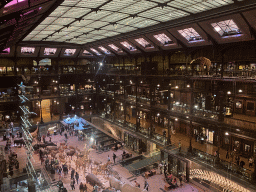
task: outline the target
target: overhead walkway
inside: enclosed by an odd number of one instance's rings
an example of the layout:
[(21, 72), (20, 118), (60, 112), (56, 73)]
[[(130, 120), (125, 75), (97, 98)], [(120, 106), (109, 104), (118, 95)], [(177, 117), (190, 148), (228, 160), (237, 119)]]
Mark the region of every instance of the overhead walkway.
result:
[[(158, 153), (157, 154), (153, 156), (142, 160), (134, 163), (124, 167), (126, 168), (126, 169), (133, 174), (138, 175), (148, 170), (150, 166), (151, 166), (156, 163), (157, 163), (161, 160), (161, 156), (160, 152)], [(164, 159), (167, 159), (168, 155), (169, 154), (165, 154), (164, 157)]]

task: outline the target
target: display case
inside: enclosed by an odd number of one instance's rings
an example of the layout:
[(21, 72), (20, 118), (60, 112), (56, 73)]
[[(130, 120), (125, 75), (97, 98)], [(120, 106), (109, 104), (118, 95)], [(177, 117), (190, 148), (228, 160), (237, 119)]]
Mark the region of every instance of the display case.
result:
[(246, 102), (246, 115), (256, 116), (255, 115), (255, 101), (251, 101), (249, 100), (247, 101)]
[(234, 109), (235, 107), (234, 111), (235, 113), (242, 114), (243, 113), (243, 109), (244, 101), (242, 100), (235, 100), (235, 105)]

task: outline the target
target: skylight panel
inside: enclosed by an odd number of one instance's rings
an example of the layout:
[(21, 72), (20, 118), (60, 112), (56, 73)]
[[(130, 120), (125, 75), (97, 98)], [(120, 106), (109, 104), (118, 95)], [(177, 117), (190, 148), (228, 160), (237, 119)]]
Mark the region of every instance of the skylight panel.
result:
[(66, 0), (60, 5), (65, 5), (72, 6), (76, 5), (78, 1), (76, 0)]
[(132, 25), (133, 27), (142, 28), (149, 26), (151, 26), (159, 23), (159, 22), (151, 20), (149, 20), (149, 19), (138, 23), (136, 23)]
[(26, 55), (30, 55), (34, 54), (35, 50), (35, 47), (21, 47), (21, 54)]
[(56, 20), (58, 18), (56, 17), (48, 17), (40, 24), (49, 24)]
[(221, 22), (213, 23), (211, 24), (215, 31), (218, 32), (221, 37), (227, 37), (234, 36), (242, 34), (242, 33), (235, 22), (231, 19), (232, 20), (219, 21)]
[(76, 50), (77, 49), (65, 49), (64, 54), (66, 56), (73, 56), (75, 54)]
[(131, 51), (135, 51), (138, 50), (126, 41), (122, 42), (120, 42), (122, 45)]
[(152, 45), (147, 41), (143, 38), (137, 38), (139, 39), (135, 39), (135, 41), (145, 48), (154, 48), (154, 46)]
[(73, 21), (75, 20), (72, 18), (59, 18), (53, 22), (53, 24), (58, 25), (66, 25), (72, 22)]
[(36, 31), (40, 31), (44, 29), (44, 28), (48, 26), (46, 25), (39, 25), (33, 30)]
[(104, 36), (96, 35), (98, 36), (94, 36), (93, 39), (96, 40), (107, 38)]
[(93, 28), (99, 28), (103, 26), (109, 24), (107, 22), (97, 21), (96, 21), (92, 23), (86, 26), (86, 27)]
[(47, 35), (52, 34), (52, 31), (48, 31), (42, 30), (44, 31), (41, 31), (37, 34), (40, 35)]
[(97, 48), (101, 49), (105, 54), (111, 54), (111, 52), (102, 46), (101, 46)]
[(44, 30), (51, 31), (53, 31), (53, 32), (62, 28), (64, 26), (58, 25), (51, 25), (47, 26)]
[(112, 12), (103, 10), (100, 10), (100, 11), (89, 13), (91, 14), (86, 15), (85, 19), (94, 20), (98, 20), (111, 14), (112, 14)]
[(114, 36), (119, 34), (121, 33), (115, 32), (108, 32), (103, 35), (109, 37), (111, 36)]
[(75, 7), (73, 8), (72, 8), (66, 12), (63, 16), (64, 17), (79, 18), (84, 15), (90, 12), (92, 10), (84, 8)]
[(70, 9), (70, 7), (62, 6), (58, 6), (60, 7), (56, 7), (58, 8), (54, 10), (50, 15), (50, 16), (59, 17), (65, 13), (66, 11)]
[(101, 53), (99, 53), (96, 49), (92, 48), (89, 49), (92, 51), (97, 55), (101, 55)]
[(113, 44), (109, 44), (108, 46), (117, 52), (122, 53), (123, 51), (119, 48)]
[(140, 1), (138, 2), (133, 4), (129, 6), (128, 7), (121, 10), (119, 11), (121, 12), (131, 14), (135, 14), (142, 11), (146, 10), (153, 7), (157, 5), (158, 4), (148, 1)]
[(44, 55), (50, 56), (55, 55), (55, 54), (57, 50), (57, 48), (45, 48), (44, 51)]
[(92, 54), (86, 50), (84, 50), (82, 54), (84, 56), (92, 56)]
[(111, 22), (115, 22), (124, 18), (128, 16), (129, 16), (129, 15), (121, 13), (114, 13), (112, 14), (102, 18), (101, 20), (104, 21)]
[(9, 47), (5, 49), (0, 52), (1, 55), (6, 55), (10, 54), (10, 47)]
[(123, 20), (116, 22), (123, 25), (132, 25), (132, 24), (140, 22), (145, 20), (145, 18), (140, 17), (136, 17), (134, 18), (131, 17), (127, 18)]
[(173, 44), (173, 42), (166, 34), (162, 33), (161, 34), (153, 35), (155, 39), (156, 38), (162, 45), (167, 46)]
[(183, 37), (187, 39), (188, 42), (192, 42), (203, 41), (203, 38), (192, 28), (186, 28), (188, 29), (178, 30), (178, 31)]
[(89, 0), (91, 1), (85, 0), (80, 1), (77, 5), (77, 6), (84, 7), (92, 8), (96, 8), (106, 2), (108, 0)]
[(122, 9), (128, 6), (133, 3), (134, 3), (134, 1), (128, 0), (122, 1), (118, 0), (114, 0), (110, 2), (103, 6), (102, 9), (113, 11), (117, 11)]
[(127, 26), (125, 26), (125, 27), (117, 29), (115, 30), (120, 33), (125, 33), (126, 32), (135, 30), (136, 28), (131, 27)]

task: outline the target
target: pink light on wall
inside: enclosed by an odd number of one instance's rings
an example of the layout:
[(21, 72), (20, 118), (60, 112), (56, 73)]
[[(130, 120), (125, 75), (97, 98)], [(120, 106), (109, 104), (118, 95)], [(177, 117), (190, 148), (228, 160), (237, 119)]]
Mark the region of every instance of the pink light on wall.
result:
[(1, 51), (0, 54), (6, 55), (10, 53), (10, 48), (11, 47), (7, 48)]
[(18, 4), (18, 3), (26, 1), (27, 0), (14, 0), (5, 5), (5, 7), (8, 7)]

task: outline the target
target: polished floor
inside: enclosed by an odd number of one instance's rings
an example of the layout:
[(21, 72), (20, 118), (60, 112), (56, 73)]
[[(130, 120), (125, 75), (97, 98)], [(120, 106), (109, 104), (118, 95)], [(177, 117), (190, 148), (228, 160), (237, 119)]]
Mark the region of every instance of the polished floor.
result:
[[(108, 154), (111, 158), (111, 165), (113, 170), (118, 172), (120, 177), (123, 184), (129, 184), (135, 187), (135, 179), (141, 186), (141, 190), (143, 190), (145, 179), (143, 176), (134, 177), (127, 169), (119, 165), (118, 163), (114, 164), (112, 159), (113, 151), (104, 152), (99, 154), (96, 150), (92, 150), (89, 156), (93, 161), (102, 162), (104, 165), (108, 160)], [(160, 192), (164, 191), (165, 182), (164, 179), (164, 175), (157, 171), (157, 174), (147, 179), (149, 186), (149, 192)], [(63, 182), (68, 191), (79, 191), (79, 186), (80, 182), (86, 183), (85, 176), (92, 171), (89, 168), (85, 170), (76, 170), (79, 174), (79, 184), (75, 184), (75, 190), (71, 190), (70, 181), (70, 173), (66, 176), (61, 176), (60, 178)], [(26, 161), (26, 152), (24, 147), (19, 148), (12, 145), (11, 149), (18, 154), (18, 158), (17, 158), (20, 163), (20, 170), (15, 172), (14, 176), (18, 176), (21, 172), (22, 168), (25, 167)], [(81, 150), (83, 150), (86, 143), (89, 143), (85, 141), (78, 141), (77, 137), (73, 136), (69, 136), (67, 144), (69, 146), (77, 147)], [(197, 187), (190, 183), (185, 183), (184, 185), (172, 191), (181, 192), (192, 192), (203, 191)], [(52, 141), (58, 144), (64, 141), (64, 136), (56, 135), (57, 136), (52, 135)], [(37, 167), (43, 167), (40, 163), (38, 154), (33, 154), (33, 164)], [(109, 183), (105, 175), (97, 175), (101, 182), (107, 187), (109, 187)], [(116, 161), (120, 161), (121, 159), (122, 150), (118, 150), (118, 151), (114, 153), (118, 156)], [(76, 157), (74, 156), (70, 164), (71, 167), (75, 169), (76, 168), (75, 163)], [(92, 192), (93, 188), (87, 183), (88, 192)], [(50, 176), (58, 181), (59, 177), (56, 173), (54, 176)], [(0, 145), (5, 145), (5, 141), (0, 140)], [(46, 141), (50, 140), (46, 137)], [(126, 151), (131, 152), (127, 148)]]

